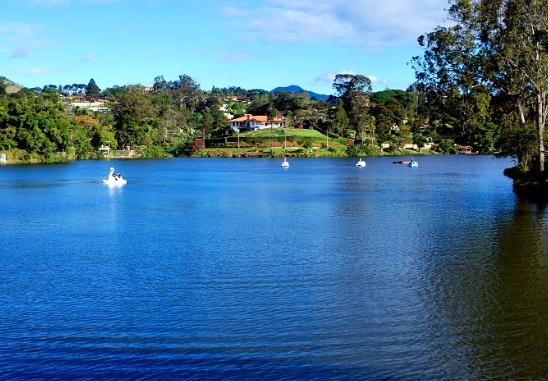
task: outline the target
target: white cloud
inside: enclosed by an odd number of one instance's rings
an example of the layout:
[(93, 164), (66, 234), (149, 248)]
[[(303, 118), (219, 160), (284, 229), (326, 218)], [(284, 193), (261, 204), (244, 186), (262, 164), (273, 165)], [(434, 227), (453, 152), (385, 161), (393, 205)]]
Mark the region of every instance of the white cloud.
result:
[(333, 73), (323, 73), (316, 77), (313, 82), (318, 85), (327, 85), (333, 83), (334, 77), (335, 79), (335, 74)]
[(350, 44), (356, 44), (371, 48), (415, 43), (418, 36), (433, 29), (437, 25), (443, 22), (445, 17), (445, 9), (448, 5), (447, 0), (417, 0), (413, 2), (406, 0), (393, 0), (389, 1), (367, 0), (270, 0), (262, 7), (239, 9), (232, 7), (224, 9), (231, 14), (244, 14), (248, 17), (237, 18), (241, 24), (251, 35), (255, 34), (268, 41), (275, 42), (317, 42), (334, 41)]
[(314, 79), (314, 83), (318, 85), (331, 85), (334, 81), (335, 78), (337, 74), (345, 74), (356, 75), (357, 73), (356, 71), (352, 70), (342, 70), (337, 72), (333, 72), (323, 73), (319, 75)]

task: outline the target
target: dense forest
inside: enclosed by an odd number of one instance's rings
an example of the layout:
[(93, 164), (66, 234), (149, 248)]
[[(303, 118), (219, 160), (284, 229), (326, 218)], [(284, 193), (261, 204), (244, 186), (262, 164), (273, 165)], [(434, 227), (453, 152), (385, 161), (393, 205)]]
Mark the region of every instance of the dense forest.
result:
[[(333, 83), (334, 95), (324, 100), (309, 97), (307, 92), (274, 92), (236, 87), (204, 89), (187, 74), (168, 81), (162, 76), (154, 77), (153, 86), (117, 86), (101, 90), (92, 78), (88, 84), (48, 85), (40, 89), (21, 88), (17, 92), (6, 78), (0, 81), (0, 152), (17, 152), (19, 161), (50, 161), (62, 158), (85, 159), (100, 157), (99, 146), (137, 150), (142, 157), (193, 155), (192, 142), (197, 138), (203, 139), (206, 147), (213, 142), (232, 137), (237, 133), (229, 127), (229, 118), (249, 114), (266, 115), (270, 120), (283, 115), (287, 129), (315, 129), (329, 138), (353, 139), (345, 155), (397, 153), (411, 143), (419, 150), (429, 142), (430, 152), (455, 153), (460, 146), (470, 147), (472, 152), (512, 156), (518, 160), (517, 170), (526, 173), (544, 174), (546, 157), (544, 140), (548, 109), (548, 3), (542, 0), (451, 0), (448, 12), (451, 26), (439, 27), (417, 39), (425, 53), (411, 60), (416, 73), (416, 82), (406, 90), (389, 89), (373, 92), (370, 79), (362, 75), (338, 74)], [(106, 107), (98, 112), (74, 106), (74, 98), (85, 96), (91, 100), (104, 98)]]

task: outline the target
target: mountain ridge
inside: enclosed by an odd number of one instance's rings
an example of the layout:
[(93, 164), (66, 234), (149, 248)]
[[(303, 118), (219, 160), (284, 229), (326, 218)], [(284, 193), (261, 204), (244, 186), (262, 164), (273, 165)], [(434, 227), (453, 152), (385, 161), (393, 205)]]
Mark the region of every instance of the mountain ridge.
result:
[(279, 91), (291, 92), (295, 93), (306, 92), (308, 93), (310, 98), (316, 98), (319, 100), (327, 100), (330, 96), (331, 95), (320, 94), (307, 90), (306, 90), (301, 87), (297, 85), (289, 85), (291, 86), (279, 87), (274, 88), (276, 89), (271, 90), (271, 93), (275, 93)]

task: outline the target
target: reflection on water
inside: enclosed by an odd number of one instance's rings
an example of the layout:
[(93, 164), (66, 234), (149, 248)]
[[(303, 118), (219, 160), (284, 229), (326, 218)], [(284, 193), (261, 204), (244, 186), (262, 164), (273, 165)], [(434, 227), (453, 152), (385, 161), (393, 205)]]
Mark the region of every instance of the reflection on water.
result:
[(544, 353), (548, 353), (548, 270), (548, 246), (546, 238), (548, 231), (546, 224), (545, 208), (522, 200), (517, 202), (513, 217), (503, 228), (497, 246), (498, 256), (496, 270), (497, 282), (493, 290), (493, 314), (489, 316), (492, 326), (490, 346), (508, 352), (509, 359), (507, 372), (515, 378), (541, 379), (547, 376)]
[(0, 379), (75, 378), (340, 379), (429, 379), (540, 379), (548, 373), (543, 357), (548, 348), (547, 232), (545, 209), (516, 197), (502, 171), (511, 162), (482, 156), (421, 157), (419, 169), (392, 164), (393, 158), (367, 158), (367, 168), (356, 168), (352, 159), (293, 159), (289, 169), (283, 170), (275, 160), (176, 160), (126, 161), (117, 163), (129, 180), (125, 187), (107, 187), (100, 183), (111, 162), (79, 162), (64, 166), (0, 167), (0, 208), (4, 215), (0, 235), (0, 315)]

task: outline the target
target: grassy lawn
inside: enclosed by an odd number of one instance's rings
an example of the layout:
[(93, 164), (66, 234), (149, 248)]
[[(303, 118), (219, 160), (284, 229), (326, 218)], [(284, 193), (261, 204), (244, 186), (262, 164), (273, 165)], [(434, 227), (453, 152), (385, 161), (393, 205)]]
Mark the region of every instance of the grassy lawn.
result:
[(293, 129), (285, 128), (287, 129), (278, 128), (272, 130), (268, 129), (253, 131), (248, 131), (240, 133), (241, 138), (249, 137), (272, 138), (278, 138), (284, 136), (284, 129), (285, 131), (285, 136), (289, 139), (301, 139), (305, 138), (320, 139), (326, 140), (326, 136), (319, 132), (319, 131), (307, 129)]

